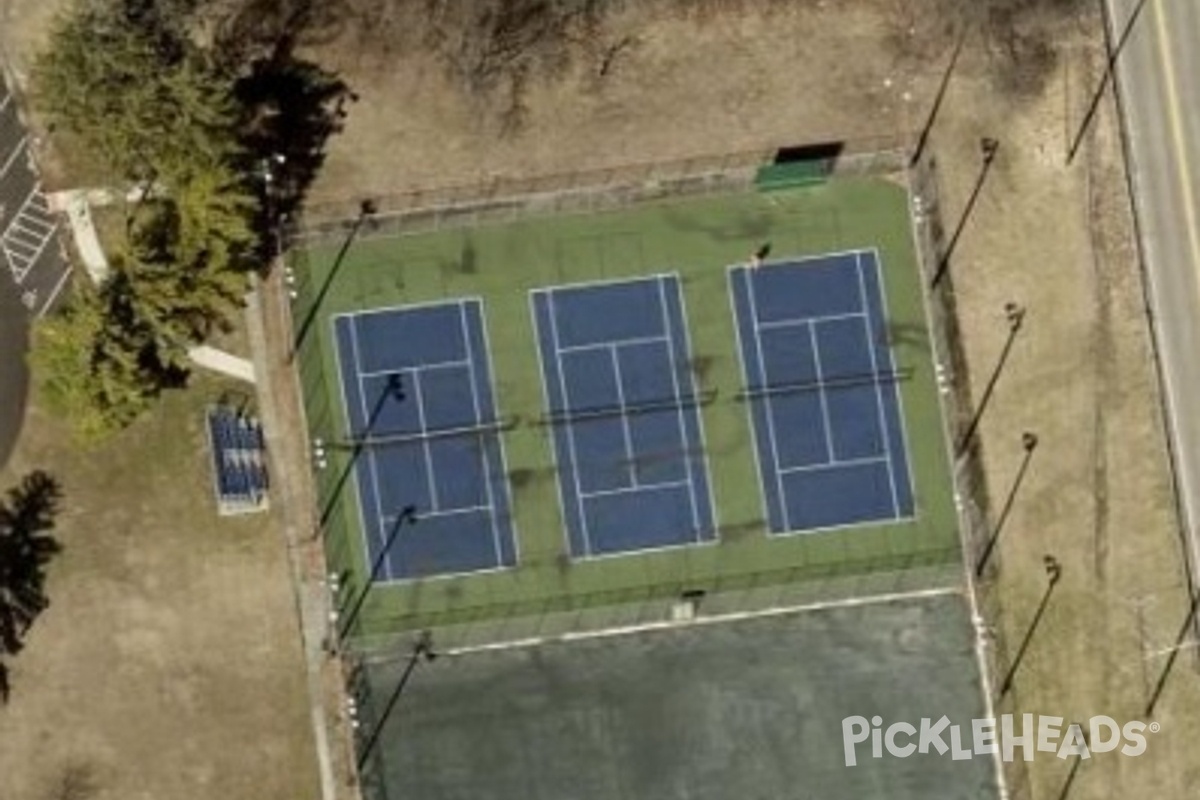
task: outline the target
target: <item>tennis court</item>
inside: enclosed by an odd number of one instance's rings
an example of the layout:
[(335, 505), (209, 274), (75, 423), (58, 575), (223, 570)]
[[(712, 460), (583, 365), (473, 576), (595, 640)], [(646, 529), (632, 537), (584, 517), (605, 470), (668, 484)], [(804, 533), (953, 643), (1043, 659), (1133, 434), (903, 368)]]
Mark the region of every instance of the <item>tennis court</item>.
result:
[[(551, 214), (539, 209), (487, 219), (468, 215), (390, 235), (349, 230), (297, 255), (295, 320), (322, 319), (297, 353), (312, 440), (343, 445), (313, 456), (329, 569), (357, 588), (373, 574), (382, 584), (368, 597), (357, 633), (364, 648), (405, 630), (453, 626), (467, 641), (487, 641), (659, 615), (672, 597), (700, 592), (732, 609), (943, 584), (958, 575), (958, 536), (906, 193), (890, 181), (836, 181), (821, 189), (674, 198), (589, 213)], [(820, 340), (806, 357), (819, 358), (829, 413), (789, 414), (787, 370), (798, 371), (786, 334), (808, 329)], [(768, 241), (775, 260), (755, 273), (755, 309), (750, 309), (739, 264)], [(798, 458), (806, 439), (831, 433), (835, 454)], [(871, 371), (870, 389), (839, 391), (837, 375)], [(746, 375), (747, 348), (762, 352), (764, 368)], [(407, 505), (415, 505), (416, 523), (396, 525)], [(763, 417), (769, 407), (780, 429), (768, 434)], [(768, 463), (774, 442), (784, 473)]]
[(560, 493), (572, 557), (579, 558), (691, 544), (714, 540), (716, 528), (705, 460), (696, 388), (689, 368), (690, 358), (679, 281), (673, 274), (643, 279), (540, 289), (531, 293), (549, 418), (552, 422)]
[[(841, 721), (852, 714), (916, 724), (946, 716), (969, 733), (971, 720), (986, 716), (971, 644), (969, 609), (959, 594), (947, 594), (772, 615), (459, 654), (447, 653), (416, 665), (394, 711), (383, 722), (381, 742), (363, 776), (367, 798), (483, 798), (505, 800), (997, 800), (993, 759), (986, 756), (960, 760), (936, 752), (874, 758), (864, 742), (856, 766), (846, 766)], [(370, 663), (357, 700), (367, 727), (382, 719), (383, 706), (408, 665), (404, 656)]]
[(890, 522), (914, 516), (914, 501), (903, 430), (897, 372), (888, 342), (878, 255), (871, 249), (729, 269), (729, 279), (761, 482), (770, 531), (776, 535), (872, 522)]
[[(394, 580), (468, 573), (514, 566), (517, 559), (504, 461), (481, 302), (475, 298), (334, 316), (334, 329), (350, 439), (344, 444), (357, 450), (354, 466), (367, 553), (372, 564), (395, 532), (395, 540), (386, 555), (380, 580)], [(403, 508), (414, 507), (417, 522), (400, 527)]]

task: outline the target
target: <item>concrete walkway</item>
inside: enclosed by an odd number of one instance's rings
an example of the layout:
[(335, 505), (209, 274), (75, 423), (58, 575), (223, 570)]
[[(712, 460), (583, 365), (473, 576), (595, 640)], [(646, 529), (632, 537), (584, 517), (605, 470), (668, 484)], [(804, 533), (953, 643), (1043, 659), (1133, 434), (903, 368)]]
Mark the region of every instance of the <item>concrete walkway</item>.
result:
[(82, 190), (73, 190), (48, 194), (48, 201), (51, 209), (65, 213), (70, 225), (70, 232), (76, 249), (92, 281), (97, 285), (103, 282), (109, 275), (109, 265), (93, 223), (90, 211), (90, 193)]
[[(93, 222), (90, 210), (92, 205), (105, 205), (114, 201), (114, 193), (104, 190), (88, 189), (57, 192), (48, 196), (50, 207), (66, 214), (72, 239), (88, 274), (94, 284), (99, 285), (109, 277), (111, 270)], [(199, 367), (249, 383), (255, 383), (254, 364), (248, 359), (236, 356), (206, 345), (189, 349), (188, 356)]]

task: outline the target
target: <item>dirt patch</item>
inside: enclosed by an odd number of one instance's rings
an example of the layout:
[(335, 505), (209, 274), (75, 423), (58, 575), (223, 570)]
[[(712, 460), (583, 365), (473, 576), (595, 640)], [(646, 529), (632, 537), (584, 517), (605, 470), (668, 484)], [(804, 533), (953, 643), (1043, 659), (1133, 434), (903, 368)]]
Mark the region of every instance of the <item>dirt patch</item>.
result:
[(153, 419), (146, 419), (104, 449), (88, 454), (73, 450), (62, 422), (48, 416), (34, 397), (21, 443), (0, 484), (11, 485), (17, 476), (35, 468), (45, 469), (62, 484), (61, 512), (54, 534), (64, 548), (50, 568), (50, 607), (35, 624), (24, 651), (11, 661), (11, 702), (0, 710), (0, 771), (5, 777), (5, 796), (17, 800), (67, 796), (95, 798), (316, 797), (318, 793), (302, 660), (282, 541), (271, 515), (222, 520), (216, 516), (204, 446), (201, 407), (228, 387), (201, 378), (192, 392), (171, 397)]
[[(1041, 713), (1084, 721), (1100, 713), (1124, 720), (1142, 718), (1187, 610), (1160, 409), (1112, 99), (1107, 97), (1082, 150), (1070, 166), (1066, 154), (1099, 78), (1102, 55), (1094, 41), (1079, 38), (1059, 63), (1041, 99), (1018, 107), (978, 102), (987, 90), (972, 78), (955, 79), (933, 142), (942, 175), (943, 200), (953, 229), (980, 172), (979, 138), (993, 135), (1001, 140), (998, 159), (960, 240), (951, 268), (965, 352), (977, 405), (1009, 334), (1003, 306), (1016, 301), (1028, 312), (979, 427), (987, 484), (996, 509), (1007, 496), (1024, 454), (1021, 433), (1035, 431), (1040, 441), (998, 542), (999, 575), (987, 583), (1002, 641), (1008, 645), (998, 664), (997, 682), (1008, 672), (1048, 584), (1043, 558), (1050, 554), (1062, 565), (1063, 576), (1014, 673), (1012, 691), (1000, 701), (1001, 711)], [(1195, 757), (1188, 751), (1197, 733), (1194, 712), (1200, 700), (1182, 663), (1150, 719), (1164, 726), (1142, 758), (1096, 757), (1077, 770), (1053, 757), (1010, 768), (1015, 797), (1060, 797), (1068, 780), (1072, 799), (1144, 795), (1184, 798)]]

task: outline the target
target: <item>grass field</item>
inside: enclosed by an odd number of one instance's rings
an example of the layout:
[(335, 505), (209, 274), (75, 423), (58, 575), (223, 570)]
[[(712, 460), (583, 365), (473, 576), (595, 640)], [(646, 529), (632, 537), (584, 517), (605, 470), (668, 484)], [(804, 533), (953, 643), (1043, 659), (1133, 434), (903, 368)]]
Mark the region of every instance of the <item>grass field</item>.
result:
[[(695, 589), (717, 591), (955, 562), (958, 552), (954, 514), (904, 189), (885, 181), (849, 179), (815, 189), (723, 195), (642, 205), (605, 213), (531, 217), (503, 224), (478, 225), (397, 237), (358, 236), (333, 272), (343, 240), (308, 250), (299, 265), (301, 297), (293, 312), (299, 329), (312, 310), (313, 297), (323, 296), (299, 356), (311, 433), (327, 441), (346, 438), (329, 318), (336, 313), (461, 297), (483, 298), (500, 413), (527, 419), (541, 415), (543, 399), (528, 292), (539, 287), (668, 272), (681, 276), (697, 387), (717, 397), (701, 409), (720, 532), (720, 545), (576, 562), (567, 559), (549, 429), (524, 424), (504, 433), (520, 556), (519, 567), (509, 571), (387, 585), (372, 593), (365, 619), (367, 633), (640, 600)], [(880, 251), (888, 306), (887, 331), (900, 369), (912, 373), (900, 386), (918, 509), (912, 522), (767, 538), (746, 404), (735, 397), (743, 385), (725, 271), (769, 240), (773, 259), (870, 247)], [(365, 572), (353, 483), (333, 497), (349, 456), (334, 454), (321, 479), (324, 503), (338, 504), (326, 532), (331, 568)]]

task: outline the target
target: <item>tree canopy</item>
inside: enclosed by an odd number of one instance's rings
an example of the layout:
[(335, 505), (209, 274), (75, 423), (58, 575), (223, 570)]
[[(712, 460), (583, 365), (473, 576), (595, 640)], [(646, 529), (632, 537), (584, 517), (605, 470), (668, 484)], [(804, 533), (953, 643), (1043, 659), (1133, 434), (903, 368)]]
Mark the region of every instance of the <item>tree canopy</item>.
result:
[(117, 180), (142, 192), (127, 221), (127, 241), (122, 251), (110, 255), (111, 275), (102, 286), (77, 292), (61, 314), (41, 323), (33, 360), (50, 402), (71, 419), (83, 439), (95, 439), (130, 424), (163, 389), (181, 385), (187, 374), (186, 351), (229, 323), (242, 304), (246, 273), (258, 266), (258, 237), (253, 226), (261, 205), (246, 166), (251, 161), (239, 139), (240, 108), (236, 99), (236, 77), (189, 37), (185, 4), (142, 0), (78, 0), (59, 20), (34, 71), (35, 97), (53, 125), (70, 132), (101, 159)]
[(49, 532), (53, 528), (60, 492), (59, 484), (47, 473), (36, 471), (25, 476), (19, 485), (9, 490), (6, 500), (0, 500), (0, 703), (7, 699), (9, 691), (8, 675), (5, 660), (23, 650), (23, 639), (37, 617), (49, 604), (45, 589), (45, 567), (61, 547)]

